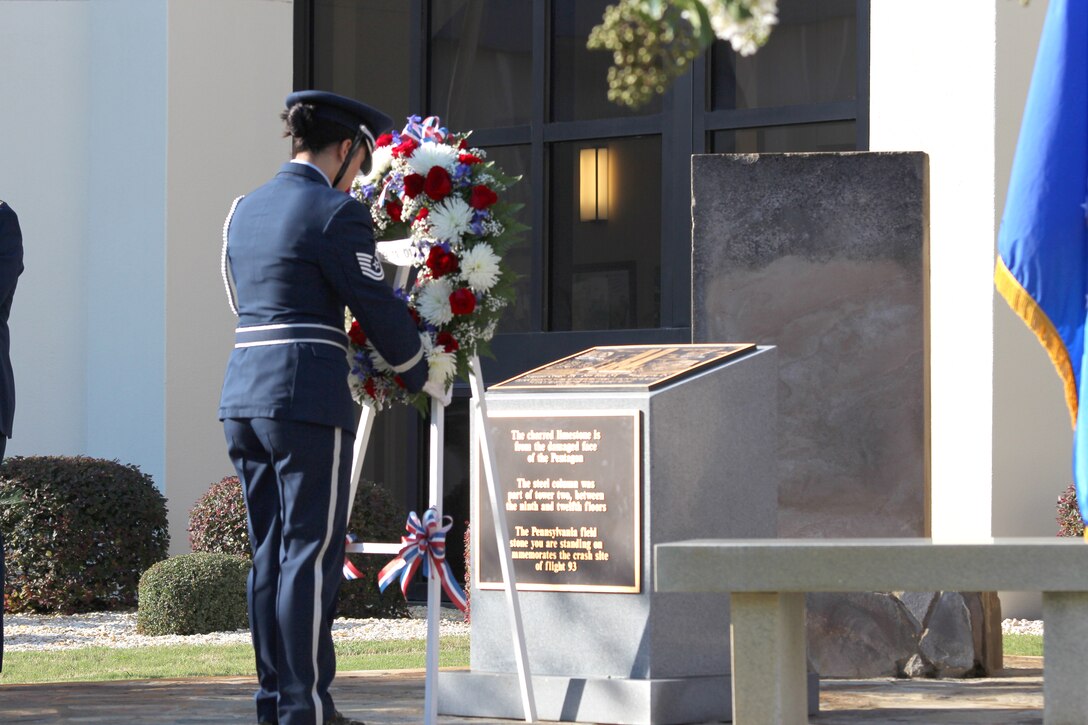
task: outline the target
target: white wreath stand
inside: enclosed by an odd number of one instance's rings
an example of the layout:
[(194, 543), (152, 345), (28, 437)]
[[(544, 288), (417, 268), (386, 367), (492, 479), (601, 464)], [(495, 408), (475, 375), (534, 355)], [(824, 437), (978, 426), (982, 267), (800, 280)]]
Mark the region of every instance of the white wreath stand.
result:
[[(508, 540), (504, 506), (498, 494), (494, 453), (488, 438), (486, 423), (487, 416), (479, 357), (474, 355), (470, 361), (471, 413), (482, 459), (493, 518), (494, 535), (500, 554), (501, 569), (512, 625), (512, 637), (519, 679), (525, 722), (535, 722), (537, 716), (527, 656), (521, 612)], [(439, 613), (441, 602), (441, 585), (436, 571), (428, 579), (427, 619), (428, 623), (425, 689), (424, 725), (435, 725), (437, 714), (437, 686), (439, 639)], [(444, 405), (431, 399), (429, 438), (429, 506), (435, 509), (441, 522), (443, 493)], [(370, 405), (363, 405), (354, 447), (348, 511), (349, 521), (376, 412)], [(394, 281), (397, 288), (404, 288), (408, 280), (412, 260), (407, 251), (407, 239), (390, 242), (379, 242), (377, 251), (383, 260), (399, 267)], [(397, 555), (402, 544), (362, 542), (346, 545), (346, 551), (352, 553), (376, 553)]]

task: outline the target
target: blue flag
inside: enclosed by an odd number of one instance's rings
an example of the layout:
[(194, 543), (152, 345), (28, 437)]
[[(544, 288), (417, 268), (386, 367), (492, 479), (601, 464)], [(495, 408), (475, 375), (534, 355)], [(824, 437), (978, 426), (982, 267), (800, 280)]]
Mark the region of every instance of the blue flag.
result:
[(1000, 293), (1037, 336), (1049, 354), (1064, 384), (1066, 401), (1075, 427), (1073, 469), (1082, 519), (1088, 511), (1088, 406), (1078, 406), (1079, 398), (1088, 396), (1085, 350), (1086, 307), (1088, 303), (1088, 125), (1088, 3), (1083, 0), (1050, 0), (1025, 108), (999, 235), (995, 283)]

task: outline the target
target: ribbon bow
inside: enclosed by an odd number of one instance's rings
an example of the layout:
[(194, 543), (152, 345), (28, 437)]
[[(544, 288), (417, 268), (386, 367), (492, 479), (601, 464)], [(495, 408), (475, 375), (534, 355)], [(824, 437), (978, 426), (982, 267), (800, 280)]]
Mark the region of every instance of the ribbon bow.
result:
[(437, 510), (433, 507), (426, 510), (421, 520), (414, 510), (410, 513), (406, 526), (409, 535), (401, 537), (402, 547), (397, 556), (382, 568), (378, 577), (379, 588), (383, 592), (390, 583), (399, 577), (401, 591), (406, 597), (408, 585), (418, 569), (422, 568), (422, 573), (429, 578), (436, 572), (443, 588), (455, 606), (464, 612), (467, 607), (467, 599), (445, 557), (446, 535), (452, 526), (452, 518), (448, 516), (439, 517)]
[[(356, 567), (345, 554), (345, 558), (343, 568), (343, 575), (346, 580), (354, 580), (364, 577), (363, 573)], [(354, 534), (350, 533), (346, 535), (346, 545), (357, 543), (358, 537)]]
[(407, 136), (419, 142), (426, 140), (442, 143), (446, 141), (449, 132), (446, 128), (441, 126), (441, 122), (438, 116), (430, 116), (424, 119), (414, 115), (407, 118), (409, 123), (402, 129), (401, 135)]

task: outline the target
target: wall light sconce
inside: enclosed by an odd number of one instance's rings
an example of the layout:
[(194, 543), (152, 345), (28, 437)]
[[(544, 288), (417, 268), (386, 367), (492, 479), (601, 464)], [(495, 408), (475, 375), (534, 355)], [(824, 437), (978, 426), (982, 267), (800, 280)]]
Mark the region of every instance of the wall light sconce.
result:
[(579, 199), (580, 221), (603, 221), (608, 219), (609, 191), (609, 172), (608, 149), (604, 147), (598, 148), (586, 148), (580, 150)]

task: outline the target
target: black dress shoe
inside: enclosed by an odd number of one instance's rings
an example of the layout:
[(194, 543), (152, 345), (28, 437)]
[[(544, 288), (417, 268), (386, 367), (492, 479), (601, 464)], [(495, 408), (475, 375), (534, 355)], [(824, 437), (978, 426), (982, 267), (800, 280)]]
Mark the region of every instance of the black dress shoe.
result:
[(363, 721), (348, 718), (336, 711), (330, 719), (325, 720), (325, 725), (366, 725)]

